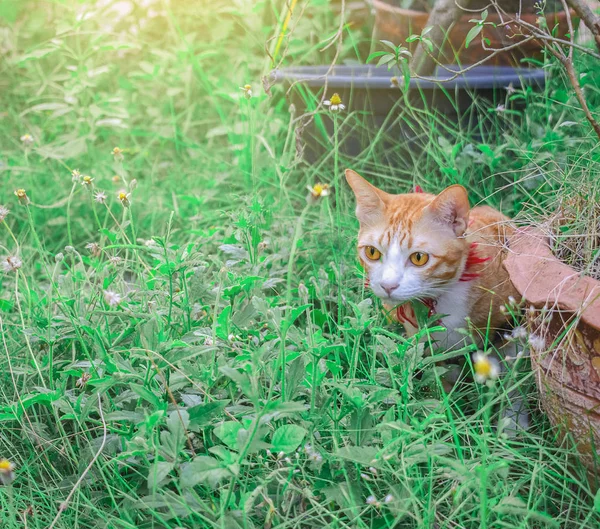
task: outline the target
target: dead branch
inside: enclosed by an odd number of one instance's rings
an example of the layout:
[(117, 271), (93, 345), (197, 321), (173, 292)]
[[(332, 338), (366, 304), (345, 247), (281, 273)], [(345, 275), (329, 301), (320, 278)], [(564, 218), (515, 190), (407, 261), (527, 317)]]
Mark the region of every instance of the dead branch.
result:
[(441, 57), (443, 45), (452, 26), (461, 16), (463, 12), (463, 7), (468, 8), (471, 0), (463, 0), (463, 5), (459, 6), (454, 0), (438, 0), (435, 5), (429, 16), (426, 27), (434, 27), (428, 35), (433, 45), (433, 52), (426, 50), (422, 42), (419, 43), (412, 60), (412, 71), (418, 75), (425, 76), (433, 74), (436, 65)]
[(594, 36), (598, 50), (600, 51), (600, 17), (593, 12), (589, 6), (586, 0), (566, 0), (566, 2), (578, 15)]

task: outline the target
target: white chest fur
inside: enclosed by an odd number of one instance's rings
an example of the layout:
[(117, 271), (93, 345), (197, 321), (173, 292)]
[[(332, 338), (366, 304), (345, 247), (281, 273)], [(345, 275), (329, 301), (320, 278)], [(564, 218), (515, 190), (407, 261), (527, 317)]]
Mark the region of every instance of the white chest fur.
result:
[(450, 288), (450, 290), (438, 298), (435, 309), (436, 313), (442, 315), (442, 323), (448, 330), (444, 333), (435, 333), (434, 338), (445, 348), (456, 348), (462, 346), (466, 336), (456, 331), (459, 329), (465, 329), (467, 326), (466, 319), (469, 315), (472, 307), (470, 292), (472, 286), (470, 282), (459, 282)]

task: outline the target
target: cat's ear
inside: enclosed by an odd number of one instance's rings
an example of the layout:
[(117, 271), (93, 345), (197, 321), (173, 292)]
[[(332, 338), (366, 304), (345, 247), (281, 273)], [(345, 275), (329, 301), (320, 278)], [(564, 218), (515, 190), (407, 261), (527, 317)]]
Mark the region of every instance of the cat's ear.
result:
[(345, 174), (346, 178), (355, 195), (357, 203), (356, 210), (356, 216), (361, 224), (375, 224), (383, 220), (385, 207), (390, 195), (372, 185), (357, 173), (350, 169), (346, 169)]
[(458, 237), (462, 236), (466, 231), (468, 224), (470, 208), (467, 191), (462, 185), (452, 185), (440, 193), (425, 209), (425, 213), (431, 217), (433, 221), (442, 224), (451, 228)]

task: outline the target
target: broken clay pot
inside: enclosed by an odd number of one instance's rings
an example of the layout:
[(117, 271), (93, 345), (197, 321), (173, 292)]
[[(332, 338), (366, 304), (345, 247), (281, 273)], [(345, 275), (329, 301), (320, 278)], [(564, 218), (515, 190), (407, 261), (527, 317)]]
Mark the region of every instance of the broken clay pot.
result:
[(509, 253), (504, 264), (515, 287), (530, 306), (535, 306), (538, 316), (529, 318), (530, 329), (537, 339), (532, 340), (531, 359), (543, 406), (553, 424), (559, 427), (561, 435), (570, 434), (577, 444), (581, 459), (592, 475), (599, 476), (600, 456), (600, 282), (575, 270), (554, 257), (547, 238), (541, 231), (533, 228), (518, 229), (511, 241)]

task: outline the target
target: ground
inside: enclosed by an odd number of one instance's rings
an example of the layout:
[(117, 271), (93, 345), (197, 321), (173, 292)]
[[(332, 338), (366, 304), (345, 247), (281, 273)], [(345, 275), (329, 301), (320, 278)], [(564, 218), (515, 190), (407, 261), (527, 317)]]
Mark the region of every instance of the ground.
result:
[[(318, 123), (335, 124), (320, 158), (309, 163), (298, 154), (307, 138), (295, 136), (300, 108), (290, 108), (285, 86), (270, 86), (270, 67), (348, 60), (364, 63), (370, 47), (369, 33), (355, 25), (340, 25), (339, 14), (324, 1), (300, 3), (280, 44), (277, 37), (285, 23), (285, 2), (99, 1), (0, 2), (0, 46), (3, 52), (0, 81), (0, 206), (0, 277), (0, 460), (0, 518), (3, 528), (355, 527), (458, 528), (591, 528), (600, 525), (599, 501), (568, 439), (562, 442), (541, 411), (527, 357), (527, 337), (519, 334), (516, 346), (525, 353), (500, 379), (482, 384), (472, 380), (471, 347), (453, 354), (466, 359), (463, 376), (449, 393), (441, 385), (443, 350), (429, 354), (386, 319), (365, 285), (353, 246), (357, 229), (351, 193), (343, 184), (343, 168), (350, 166), (389, 190), (403, 193), (417, 184), (435, 193), (451, 182), (466, 185), (473, 203), (487, 203), (522, 221), (542, 218), (558, 197), (594, 183), (598, 144), (557, 64), (547, 61), (550, 80), (543, 91), (506, 91), (506, 106), (487, 109), (491, 122), (474, 134), (426, 112), (419, 115), (422, 149), (410, 152), (378, 140), (360, 157), (346, 157), (339, 144), (364, 116), (350, 105), (338, 114), (319, 109)], [(533, 420), (530, 429), (510, 436), (500, 418), (514, 388), (525, 396)], [(592, 109), (597, 109), (600, 65), (578, 61)], [(526, 102), (526, 109), (510, 110), (512, 101)], [(327, 184), (329, 193), (319, 193), (318, 183)]]

